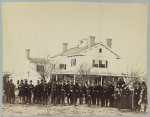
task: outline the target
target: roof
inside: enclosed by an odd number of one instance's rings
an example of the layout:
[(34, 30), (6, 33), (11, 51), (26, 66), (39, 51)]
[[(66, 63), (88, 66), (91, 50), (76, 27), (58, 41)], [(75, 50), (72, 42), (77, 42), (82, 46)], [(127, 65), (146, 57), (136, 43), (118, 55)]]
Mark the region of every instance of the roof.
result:
[(118, 58), (120, 59), (120, 56), (116, 54), (116, 53), (111, 50), (112, 49), (106, 46), (100, 42), (98, 43), (96, 43), (91, 47), (89, 49), (88, 45), (84, 47), (79, 47), (81, 48), (77, 47), (74, 47), (69, 49), (64, 52), (62, 52), (52, 57), (53, 58), (59, 56), (67, 56), (80, 55), (80, 53), (84, 51), (92, 48), (100, 44), (101, 45), (111, 52), (113, 54)]

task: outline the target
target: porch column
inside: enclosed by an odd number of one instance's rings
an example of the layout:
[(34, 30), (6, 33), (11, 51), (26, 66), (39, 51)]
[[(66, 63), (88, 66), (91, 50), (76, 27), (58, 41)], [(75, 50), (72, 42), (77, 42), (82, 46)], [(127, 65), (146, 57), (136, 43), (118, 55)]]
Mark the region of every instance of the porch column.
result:
[(76, 77), (74, 73), (74, 85), (76, 81)]
[(103, 83), (102, 84), (103, 80), (102, 75), (101, 77), (101, 87)]
[(58, 79), (58, 75), (56, 73), (56, 82)]

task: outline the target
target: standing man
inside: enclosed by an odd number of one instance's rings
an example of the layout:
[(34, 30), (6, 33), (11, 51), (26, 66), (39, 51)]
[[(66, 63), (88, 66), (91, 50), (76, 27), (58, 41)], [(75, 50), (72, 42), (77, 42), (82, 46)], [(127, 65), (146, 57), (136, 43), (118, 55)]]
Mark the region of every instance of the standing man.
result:
[(40, 84), (39, 80), (37, 80), (37, 84), (35, 86), (33, 91), (34, 95), (33, 103), (38, 103), (39, 97), (38, 93), (39, 95), (39, 82)]
[(9, 99), (9, 103), (12, 104), (14, 103), (15, 95), (15, 85), (13, 84), (13, 80), (11, 79), (8, 86), (8, 93)]
[(104, 83), (102, 89), (102, 102), (101, 100), (102, 104), (102, 107), (105, 106), (107, 107), (108, 105), (108, 87), (106, 83)]
[(77, 82), (73, 87), (73, 94), (74, 106), (77, 106), (77, 101), (79, 93), (79, 86)]
[(70, 82), (68, 80), (67, 83), (65, 86), (65, 93), (67, 94), (65, 94), (67, 99), (67, 103), (70, 104)]
[(20, 83), (18, 86), (19, 91), (18, 95), (20, 99), (20, 103), (23, 104), (24, 102), (24, 84), (22, 79)]
[(28, 103), (28, 99), (29, 87), (27, 80), (25, 80), (24, 89), (24, 101), (25, 99), (24, 103)]
[(144, 112), (146, 112), (147, 106), (147, 102), (148, 104), (147, 99), (147, 87), (145, 82), (142, 82), (142, 86), (141, 87), (142, 89), (141, 90), (140, 99), (138, 103), (139, 103), (139, 105), (143, 104), (144, 108)]
[(79, 86), (79, 103), (82, 104), (83, 104), (83, 98), (84, 92), (83, 91), (84, 89), (82, 88), (84, 88), (82, 83), (80, 83)]
[(63, 107), (65, 104), (65, 83), (62, 82), (61, 86), (60, 99), (62, 100), (60, 100)]
[(99, 84), (97, 86), (97, 92), (96, 94), (97, 106), (101, 105), (100, 104), (100, 103), (102, 96), (102, 89), (101, 82), (99, 82)]
[(141, 83), (139, 83), (141, 82), (137, 83), (134, 89), (134, 103), (135, 111), (139, 111), (140, 109), (140, 105), (138, 103), (140, 99), (141, 89)]
[(115, 90), (113, 85), (111, 84), (113, 83), (109, 83), (108, 90), (108, 96), (109, 102), (109, 106), (112, 107), (114, 106), (114, 90)]
[(31, 103), (32, 101), (33, 103), (33, 95), (34, 85), (32, 84), (32, 80), (30, 80), (29, 88), (28, 93), (28, 101), (30, 105)]
[(69, 90), (70, 88), (69, 93), (70, 100), (70, 104), (71, 106), (74, 102), (73, 103), (74, 99), (73, 94), (73, 90), (74, 86), (72, 81), (70, 86)]
[(46, 80), (43, 81), (43, 82), (41, 95), (42, 95), (43, 104), (46, 105), (48, 104), (48, 87), (46, 83)]

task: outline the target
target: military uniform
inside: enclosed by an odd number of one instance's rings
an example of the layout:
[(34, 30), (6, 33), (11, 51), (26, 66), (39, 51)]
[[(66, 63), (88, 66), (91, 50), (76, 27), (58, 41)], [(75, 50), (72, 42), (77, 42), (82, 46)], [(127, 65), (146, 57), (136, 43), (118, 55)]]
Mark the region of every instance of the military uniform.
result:
[[(34, 85), (32, 83), (31, 84), (29, 84), (29, 89), (28, 89), (28, 101), (31, 104), (31, 102), (33, 98), (33, 90), (34, 90)], [(31, 81), (30, 81), (31, 82)]]
[(12, 80), (10, 80), (10, 82), (8, 86), (8, 93), (9, 99), (9, 103), (14, 103), (15, 95), (15, 86), (12, 82)]
[(84, 90), (84, 86), (81, 84), (79, 87), (79, 103), (82, 104), (83, 104), (83, 100)]
[(87, 102), (88, 106), (91, 106), (92, 98), (93, 90), (93, 86), (90, 86), (90, 84), (87, 88), (87, 93), (86, 97), (87, 95), (86, 99), (87, 97)]
[(79, 86), (77, 82), (73, 87), (73, 93), (74, 105), (76, 106), (77, 105), (77, 101), (79, 93)]
[(25, 81), (24, 88), (24, 96), (25, 100), (24, 98), (25, 101), (23, 102), (27, 103), (28, 101), (29, 88), (29, 86), (27, 82), (28, 81)]
[(138, 103), (140, 99), (141, 89), (141, 88), (142, 87), (138, 86), (134, 88), (134, 105), (135, 109), (141, 110), (140, 109), (140, 105)]
[(67, 98), (67, 103), (70, 104), (70, 86), (69, 81), (65, 86), (65, 93), (67, 94), (65, 94)]
[(72, 106), (74, 99), (73, 94), (73, 90), (74, 86), (72, 82), (69, 89), (69, 93), (70, 103)]
[(101, 98), (102, 94), (102, 87), (99, 83), (99, 85), (97, 85), (97, 89), (96, 92), (97, 90), (96, 96), (97, 106), (101, 105), (100, 104), (101, 99), (102, 97)]
[(107, 107), (108, 105), (108, 87), (105, 83), (104, 86), (102, 88), (102, 100), (101, 101), (102, 105), (101, 103), (102, 107), (105, 106)]
[(65, 104), (65, 84), (64, 82), (61, 86), (60, 99), (62, 105), (64, 106)]
[(19, 91), (18, 96), (20, 97), (20, 101), (23, 105), (24, 101), (24, 84), (22, 79), (21, 82), (18, 86)]
[(108, 87), (108, 96), (109, 102), (109, 106), (112, 107), (114, 106), (114, 87), (111, 83)]
[(53, 82), (52, 87), (52, 94), (51, 101), (54, 105), (55, 106), (57, 102), (57, 84)]
[(34, 95), (33, 103), (38, 103), (39, 99), (39, 80), (37, 80), (37, 86), (36, 84), (33, 91)]
[(48, 87), (46, 83), (46, 81), (42, 86), (42, 94), (41, 92), (43, 104), (46, 105), (48, 104)]

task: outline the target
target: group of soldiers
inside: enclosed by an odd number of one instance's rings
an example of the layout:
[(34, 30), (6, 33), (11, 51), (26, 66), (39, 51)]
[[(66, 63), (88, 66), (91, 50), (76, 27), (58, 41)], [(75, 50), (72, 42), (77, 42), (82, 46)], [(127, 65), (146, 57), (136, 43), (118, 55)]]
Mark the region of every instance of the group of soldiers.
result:
[[(20, 103), (25, 104), (41, 104), (48, 105), (48, 102), (54, 105), (54, 106), (59, 104), (63, 105), (67, 104), (77, 106), (75, 105), (82, 104), (87, 104), (88, 106), (95, 105), (103, 107), (119, 107), (119, 103), (120, 104), (122, 105), (121, 100), (121, 98), (123, 95), (127, 102), (128, 101), (128, 97), (130, 96), (131, 92), (127, 85), (124, 81), (123, 79), (120, 79), (116, 85), (115, 87), (111, 82), (104, 82), (102, 86), (100, 81), (96, 84), (90, 83), (84, 83), (86, 84), (76, 82), (76, 83), (69, 81), (65, 82), (61, 81), (52, 81), (47, 83), (45, 80), (40, 80), (42, 81), (37, 80), (37, 84), (35, 86), (32, 84), (32, 80), (29, 81), (29, 84), (27, 80), (21, 80), (20, 84), (18, 84), (18, 88), (19, 92), (18, 94), (20, 101)], [(134, 105), (136, 109), (140, 109), (140, 104), (144, 99), (146, 104), (147, 102), (147, 89), (142, 87), (147, 85), (142, 82), (142, 84), (138, 83), (134, 90)], [(15, 86), (12, 82), (12, 80), (10, 80), (5, 90), (5, 93), (9, 102), (12, 103), (12, 98), (14, 101), (15, 95)], [(126, 102), (122, 102), (125, 103), (127, 103)]]
[(96, 105), (104, 107), (102, 106), (111, 106), (112, 108), (114, 101), (114, 87), (111, 83), (107, 84), (105, 82), (103, 86), (102, 87), (100, 83), (96, 84), (90, 84), (92, 83), (87, 84), (70, 82), (71, 81), (64, 82), (60, 81), (54, 82), (48, 82), (47, 84), (45, 80), (40, 80), (42, 81), (37, 80), (37, 84), (34, 86), (31, 80), (29, 84), (28, 83), (26, 80), (24, 83), (22, 79), (21, 82), (18, 86), (19, 92), (18, 96), (20, 97), (21, 104), (22, 103), (35, 103), (47, 105), (50, 100), (51, 105), (52, 104), (55, 105), (60, 104), (65, 105), (65, 103), (69, 104), (70, 105), (74, 105), (76, 106), (78, 102), (81, 104), (85, 103), (89, 105), (87, 106)]

